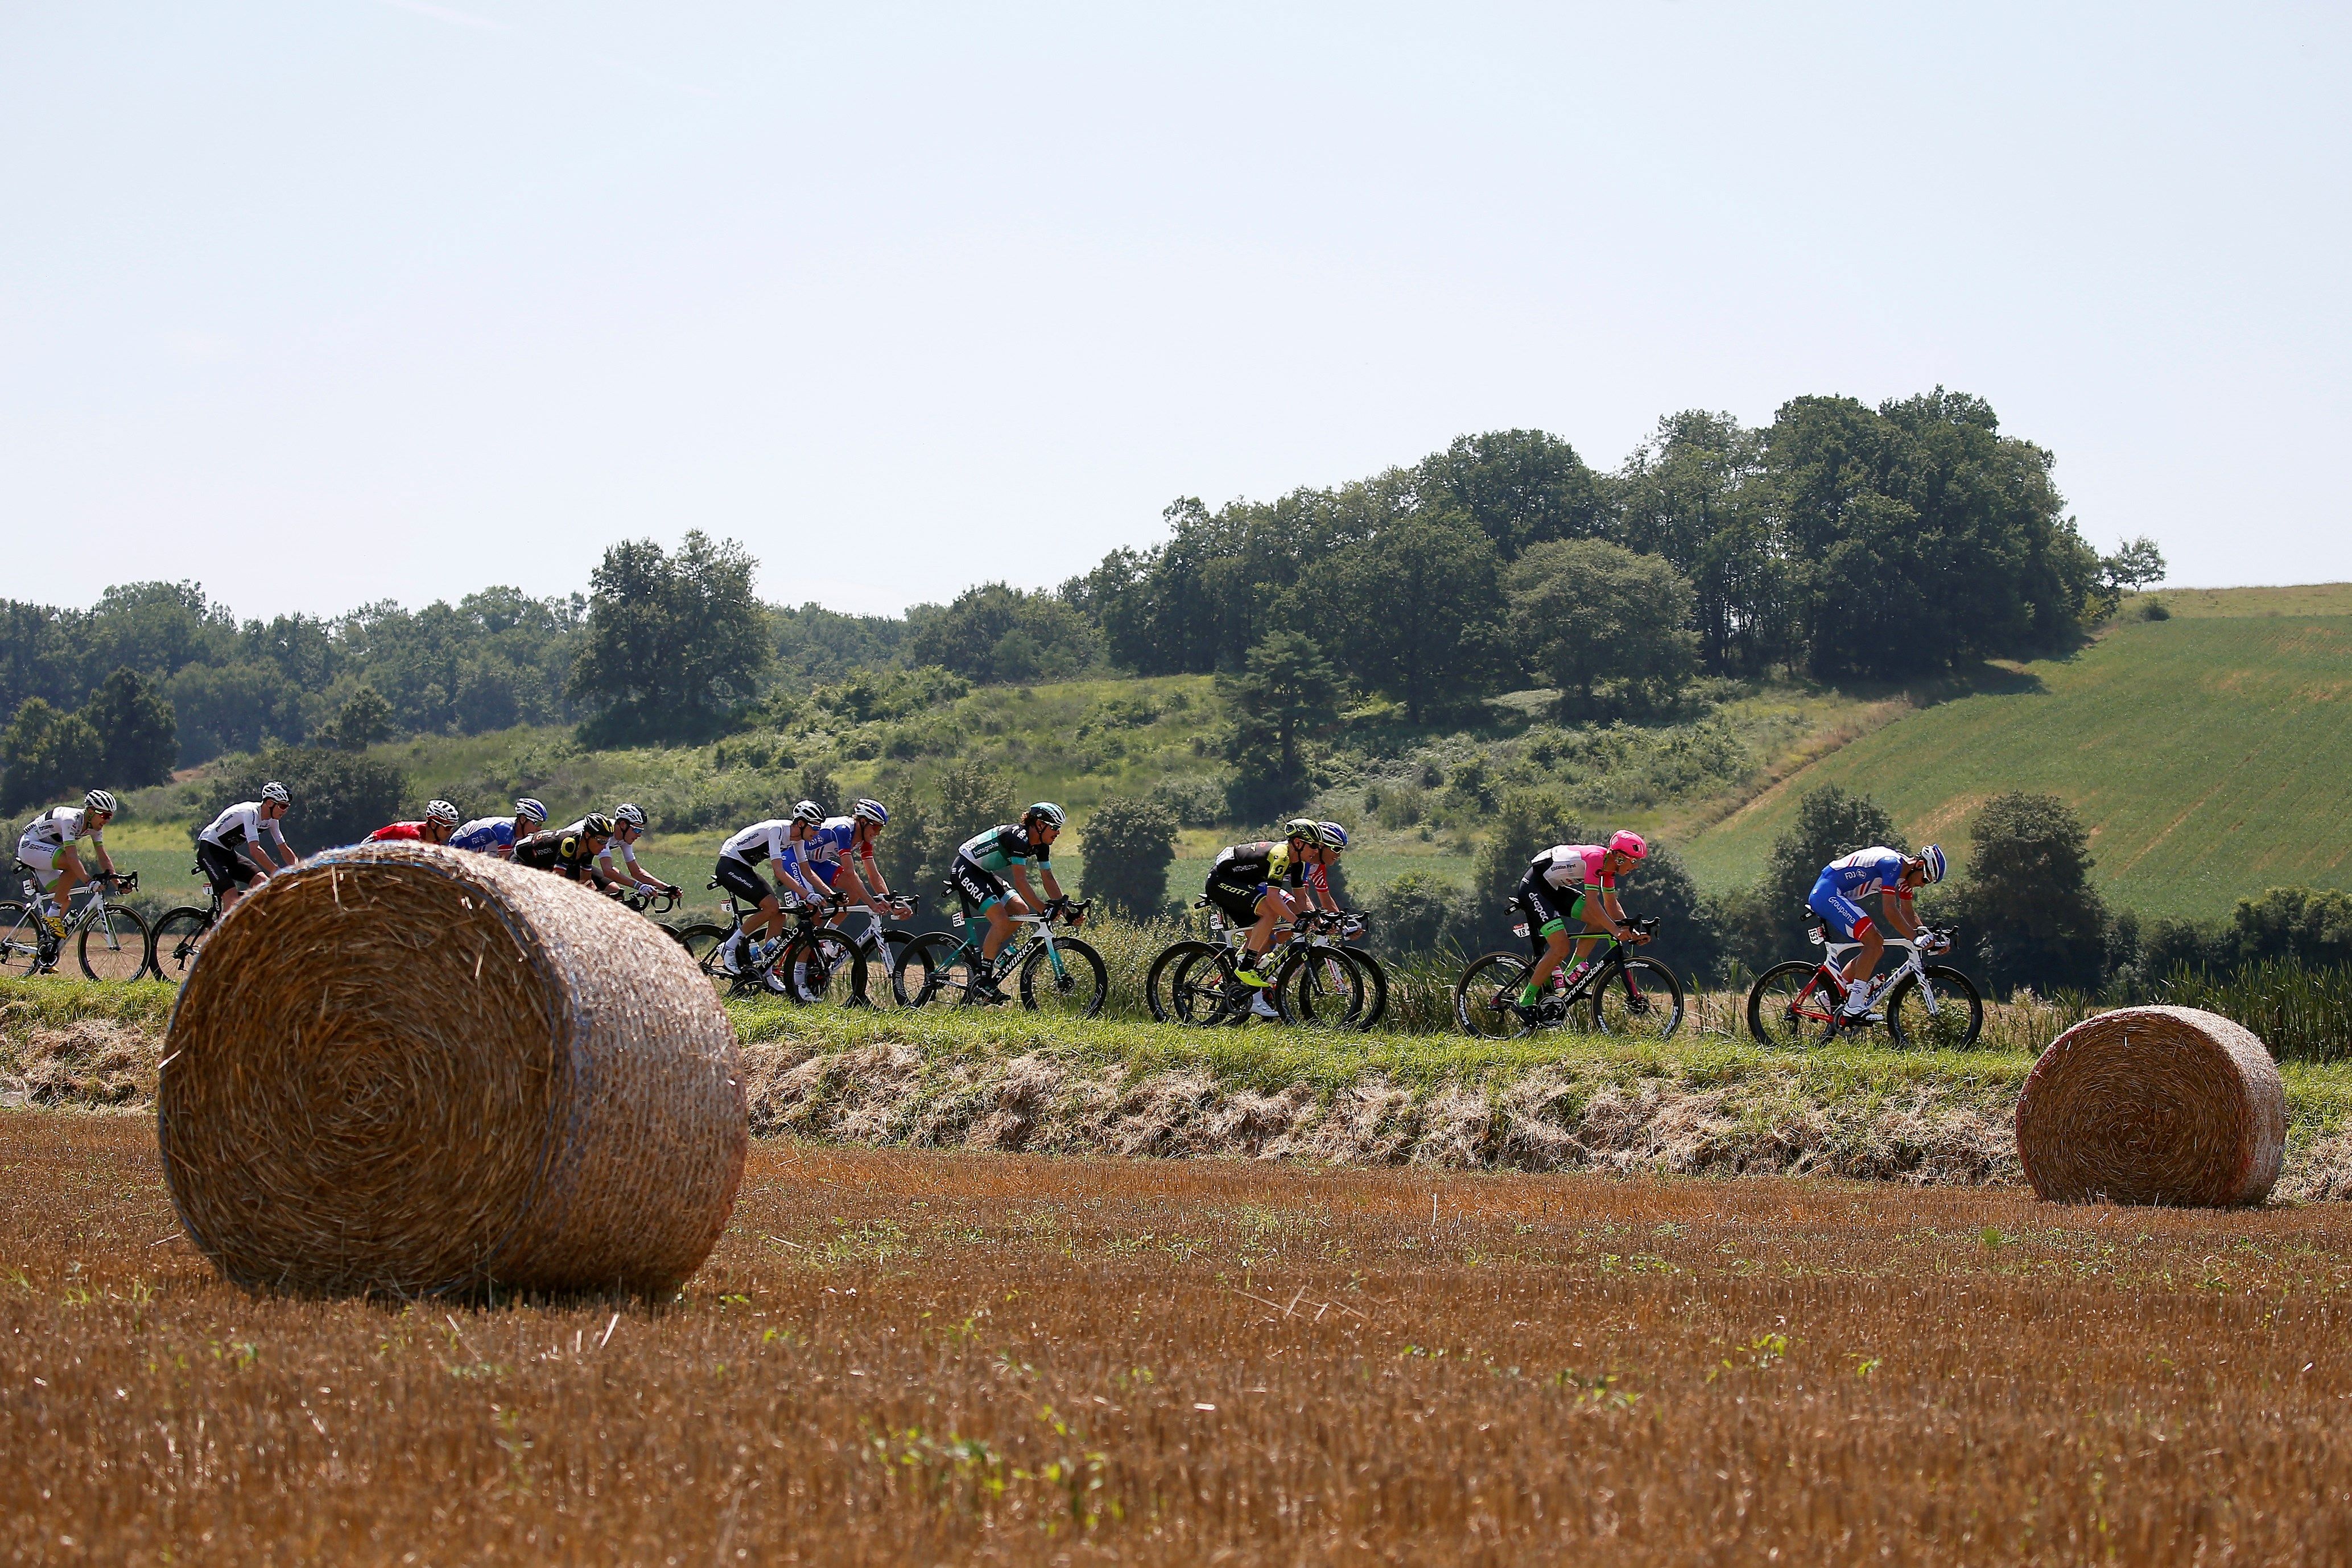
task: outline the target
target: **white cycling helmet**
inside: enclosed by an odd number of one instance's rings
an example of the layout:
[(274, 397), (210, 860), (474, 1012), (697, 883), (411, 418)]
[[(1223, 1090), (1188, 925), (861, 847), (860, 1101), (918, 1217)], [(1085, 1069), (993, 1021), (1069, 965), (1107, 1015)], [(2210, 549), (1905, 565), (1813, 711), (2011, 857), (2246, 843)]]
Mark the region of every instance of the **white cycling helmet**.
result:
[(461, 819), (459, 812), (454, 804), (443, 799), (435, 799), (427, 803), (424, 815), (425, 820), (440, 823), (452, 827), (457, 826)]
[(1343, 850), (1349, 847), (1349, 837), (1343, 825), (1328, 820), (1317, 823), (1318, 837), (1326, 847)]
[(260, 792), (261, 802), (286, 805), (291, 804), (287, 787), (276, 781), (265, 782)]
[(1916, 858), (1926, 868), (1927, 884), (1935, 884), (1943, 880), (1948, 871), (1948, 863), (1944, 853), (1938, 845), (1930, 844), (1923, 847)]
[(646, 817), (642, 809), (634, 804), (625, 803), (615, 807), (612, 815), (616, 825), (625, 826), (642, 830), (646, 825)]
[(793, 820), (812, 826), (819, 826), (824, 821), (826, 814), (822, 805), (811, 800), (802, 800), (795, 805), (791, 815)]
[(1045, 826), (1058, 829), (1066, 825), (1066, 815), (1059, 805), (1051, 802), (1038, 802), (1030, 805), (1024, 813), (1024, 820), (1034, 818)]
[(108, 791), (99, 788), (92, 788), (86, 794), (84, 805), (87, 810), (112, 815), (118, 810), (118, 800)]

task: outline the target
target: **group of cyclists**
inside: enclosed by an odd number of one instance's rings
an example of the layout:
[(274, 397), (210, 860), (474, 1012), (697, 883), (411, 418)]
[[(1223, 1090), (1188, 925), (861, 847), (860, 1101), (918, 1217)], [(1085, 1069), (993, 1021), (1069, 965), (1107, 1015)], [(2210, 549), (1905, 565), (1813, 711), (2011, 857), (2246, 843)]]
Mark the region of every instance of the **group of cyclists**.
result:
[[(712, 879), (747, 911), (732, 927), (719, 957), (730, 976), (752, 973), (782, 943), (787, 910), (823, 908), (831, 921), (862, 909), (877, 922), (907, 914), (912, 903), (888, 888), (875, 852), (890, 815), (881, 801), (860, 796), (844, 815), (803, 799), (785, 816), (747, 825), (721, 843)], [(1532, 955), (1512, 1007), (1532, 1016), (1549, 984), (1573, 990), (1603, 942), (1644, 943), (1650, 934), (1627, 918), (1616, 885), (1651, 853), (1641, 834), (1619, 830), (1604, 844), (1559, 844), (1535, 854), (1511, 896), (1527, 915)], [(525, 795), (508, 816), (466, 820), (448, 800), (431, 800), (420, 818), (392, 823), (369, 835), (367, 842), (414, 841), (491, 855), (588, 884), (611, 896), (678, 897), (681, 889), (644, 869), (634, 849), (648, 826), (645, 811), (630, 802), (551, 828), (545, 804)], [(1328, 877), (1350, 839), (1342, 824), (1298, 816), (1284, 823), (1282, 837), (1226, 846), (1213, 860), (1202, 899), (1241, 933), (1234, 974), (1255, 992), (1252, 1012), (1275, 1018), (1265, 963), (1280, 930), (1308, 911), (1342, 919)], [(1914, 855), (1879, 846), (1843, 855), (1822, 869), (1807, 906), (1852, 953), (1836, 972), (1846, 1021), (1868, 1020), (1886, 940), (1860, 900), (1877, 894), (1887, 926), (1927, 952), (1945, 941), (1922, 927), (1913, 905), (1916, 889), (1945, 879), (1947, 858), (1933, 843)], [(980, 950), (989, 970), (1024, 916), (1068, 910), (1050, 854), (1067, 821), (1061, 805), (1043, 800), (960, 844), (947, 872), (965, 919), (986, 921)], [(16, 858), (30, 904), (52, 936), (63, 937), (68, 902), (79, 884), (117, 876), (102, 837), (120, 805), (108, 790), (90, 788), (79, 805), (59, 805), (37, 815), (20, 835)], [(226, 805), (196, 837), (196, 859), (225, 914), (254, 885), (299, 863), (282, 827), (293, 803), (286, 786), (267, 782), (257, 799)], [(985, 972), (971, 987), (979, 1001), (1005, 999)]]

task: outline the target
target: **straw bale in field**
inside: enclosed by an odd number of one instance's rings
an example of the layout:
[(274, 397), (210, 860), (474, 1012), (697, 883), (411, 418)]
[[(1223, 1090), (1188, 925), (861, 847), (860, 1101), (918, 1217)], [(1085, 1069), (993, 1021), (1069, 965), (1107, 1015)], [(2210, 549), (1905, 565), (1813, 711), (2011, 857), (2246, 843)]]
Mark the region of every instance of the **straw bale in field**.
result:
[(2066, 1030), (2045, 1050), (2024, 1085), (2015, 1113), (2019, 1155), (2028, 1179), (2043, 1199), (2219, 1207), (2260, 1203), (2281, 1173), (2287, 1123), (2284, 1088), (2273, 1059), (2261, 1040), (2228, 1018), (2189, 1007), (2148, 1006), (2121, 1009), (2088, 1018)]
[(749, 1141), (739, 1050), (731, 1025), (691, 959), (655, 924), (569, 880), (490, 858), (411, 843), (333, 851), (264, 885), (220, 925), (186, 980), (171, 1022), (158, 1099), (161, 1152), (174, 1201), (192, 1238), (230, 1279), (249, 1286), (306, 1291), (415, 1294), (482, 1289), (672, 1290), (700, 1265), (728, 1223)]

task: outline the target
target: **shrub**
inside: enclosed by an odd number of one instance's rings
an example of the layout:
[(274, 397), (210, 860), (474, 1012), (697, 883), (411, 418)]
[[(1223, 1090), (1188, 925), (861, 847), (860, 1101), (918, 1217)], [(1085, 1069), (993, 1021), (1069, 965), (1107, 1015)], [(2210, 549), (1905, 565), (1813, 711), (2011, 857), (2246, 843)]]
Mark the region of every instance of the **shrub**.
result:
[(1081, 835), (1083, 896), (1090, 900), (1100, 897), (1112, 913), (1136, 922), (1160, 915), (1168, 901), (1168, 872), (1174, 857), (1175, 816), (1164, 806), (1148, 798), (1112, 796), (1097, 805)]

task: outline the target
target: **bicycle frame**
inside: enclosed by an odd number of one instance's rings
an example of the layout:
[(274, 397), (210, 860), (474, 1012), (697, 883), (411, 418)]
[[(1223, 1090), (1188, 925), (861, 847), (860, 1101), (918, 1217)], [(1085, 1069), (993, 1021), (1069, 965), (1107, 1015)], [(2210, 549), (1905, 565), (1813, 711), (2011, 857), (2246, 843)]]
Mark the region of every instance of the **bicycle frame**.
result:
[[(1884, 946), (1889, 952), (1901, 949), (1901, 961), (1893, 968), (1865, 984), (1874, 984), (1876, 996), (1885, 997), (1906, 973), (1914, 976), (1923, 1002), (1932, 1017), (1939, 1005), (1919, 949), (1913, 940), (1890, 933), (1884, 938)], [(1842, 1001), (1851, 990), (1842, 974), (1844, 962), (1863, 945), (1856, 942), (1830, 942), (1822, 927), (1812, 927), (1810, 940), (1824, 949), (1817, 973), (1826, 973)]]
[[(48, 897), (37, 876), (26, 871), (18, 873), (23, 883), (32, 893), (25, 905), (24, 923), (31, 925), (34, 936), (33, 953), (43, 969), (53, 968), (62, 958), (66, 938), (51, 935), (40, 921), (40, 908)], [(110, 879), (102, 873), (81, 884), (76, 891), (81, 901), (78, 911), (69, 906), (64, 912), (68, 936), (86, 931), (106, 910), (105, 887)], [(20, 947), (16, 929), (0, 933), (0, 942), (12, 949)], [(136, 887), (136, 873), (113, 878), (126, 889)]]
[[(1563, 992), (1545, 1001), (1559, 1003), (1564, 1010), (1587, 996), (1613, 974), (1624, 972), (1630, 994), (1642, 995), (1639, 985), (1624, 969), (1627, 944), (1613, 932), (1602, 931), (1589, 933), (1605, 945), (1596, 953), (1583, 975)], [(1544, 939), (1536, 933), (1530, 920), (1523, 919), (1512, 926), (1513, 933), (1528, 940), (1530, 949), (1529, 964), (1541, 957), (1545, 948)], [(1573, 959), (1562, 960), (1562, 966), (1554, 972), (1556, 975), (1567, 973)], [(1656, 921), (1633, 922), (1645, 932), (1654, 927)], [(1524, 907), (1515, 905), (1524, 916)]]

